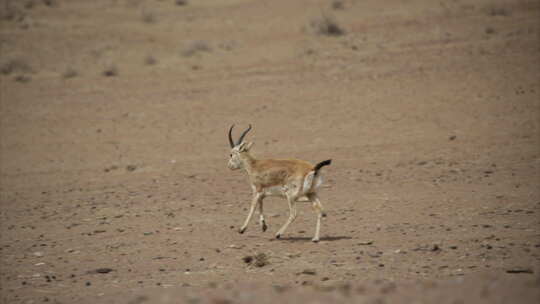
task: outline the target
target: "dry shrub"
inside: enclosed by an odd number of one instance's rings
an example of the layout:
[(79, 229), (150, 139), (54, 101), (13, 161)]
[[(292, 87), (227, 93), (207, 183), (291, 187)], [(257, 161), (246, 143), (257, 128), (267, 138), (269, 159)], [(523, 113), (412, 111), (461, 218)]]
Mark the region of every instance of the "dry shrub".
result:
[(74, 69), (70, 67), (69, 67), (62, 73), (62, 77), (66, 79), (71, 78), (73, 78), (79, 75), (77, 71)]
[(109, 65), (111, 66), (107, 66), (102, 73), (104, 76), (109, 77), (113, 77), (118, 75), (118, 70), (116, 66), (114, 65)]
[(11, 5), (11, 2), (6, 3), (0, 7), (0, 16), (1, 20), (17, 22), (20, 22), (24, 20), (26, 16), (26, 14), (21, 8)]
[(7, 61), (0, 66), (0, 73), (4, 75), (9, 75), (13, 73), (28, 73), (32, 72), (32, 68), (23, 60), (19, 58), (15, 58)]
[(343, 10), (345, 7), (343, 1), (339, 0), (334, 0), (336, 1), (333, 1), (331, 5), (332, 9), (337, 10)]
[(151, 55), (149, 55), (145, 57), (144, 62), (145, 65), (155, 65), (157, 63), (157, 59)]
[(25, 9), (32, 9), (34, 7), (35, 3), (33, 0), (28, 0), (26, 1), (25, 1), (23, 6), (24, 6)]
[(332, 18), (328, 16), (324, 16), (320, 18), (314, 19), (311, 23), (311, 27), (315, 30), (317, 34), (328, 36), (341, 36), (345, 34), (345, 32), (339, 24)]
[(488, 9), (488, 15), (493, 16), (509, 16), (510, 14), (510, 13), (507, 9), (503, 8), (499, 8), (493, 7)]
[(19, 75), (15, 77), (14, 80), (21, 83), (26, 83), (30, 82), (31, 78), (30, 76), (24, 75)]
[(150, 24), (156, 23), (157, 20), (155, 15), (153, 12), (144, 10), (141, 14), (142, 21), (145, 23)]
[(254, 256), (248, 255), (249, 256), (244, 256), (242, 260), (247, 264), (250, 266), (261, 267), (263, 267), (269, 264), (268, 256), (263, 253), (259, 253)]
[(50, 7), (56, 7), (58, 6), (58, 2), (55, 0), (42, 0), (42, 3), (47, 6)]
[(202, 41), (195, 41), (191, 43), (182, 51), (182, 55), (186, 57), (190, 57), (198, 53), (205, 52), (211, 52), (211, 47), (206, 42)]

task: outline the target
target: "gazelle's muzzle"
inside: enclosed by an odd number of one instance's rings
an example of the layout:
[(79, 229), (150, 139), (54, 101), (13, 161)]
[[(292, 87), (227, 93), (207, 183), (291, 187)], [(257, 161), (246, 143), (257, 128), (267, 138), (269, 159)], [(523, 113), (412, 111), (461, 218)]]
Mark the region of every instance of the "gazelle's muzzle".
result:
[(231, 170), (235, 170), (240, 168), (240, 166), (231, 160), (228, 163), (228, 168)]

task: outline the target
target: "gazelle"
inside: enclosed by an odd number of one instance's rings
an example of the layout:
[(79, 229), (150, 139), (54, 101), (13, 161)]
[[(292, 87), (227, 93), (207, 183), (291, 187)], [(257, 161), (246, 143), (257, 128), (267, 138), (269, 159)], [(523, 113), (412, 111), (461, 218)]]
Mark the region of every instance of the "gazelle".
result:
[(268, 196), (277, 196), (286, 197), (289, 205), (290, 215), (286, 222), (276, 233), (276, 238), (280, 238), (289, 225), (294, 221), (297, 215), (296, 202), (305, 197), (311, 204), (317, 215), (317, 222), (313, 242), (318, 242), (319, 238), (321, 217), (326, 216), (316, 192), (322, 181), (320, 170), (323, 166), (330, 165), (332, 160), (325, 160), (314, 166), (308, 162), (302, 160), (292, 159), (256, 159), (249, 153), (253, 143), (243, 141), (245, 136), (251, 129), (251, 124), (241, 135), (236, 144), (231, 137), (234, 124), (230, 127), (228, 135), (231, 151), (228, 166), (230, 170), (246, 169), (253, 192), (253, 197), (248, 215), (238, 233), (244, 233), (257, 205), (259, 213), (259, 223), (264, 233), (267, 228), (263, 212), (263, 199)]

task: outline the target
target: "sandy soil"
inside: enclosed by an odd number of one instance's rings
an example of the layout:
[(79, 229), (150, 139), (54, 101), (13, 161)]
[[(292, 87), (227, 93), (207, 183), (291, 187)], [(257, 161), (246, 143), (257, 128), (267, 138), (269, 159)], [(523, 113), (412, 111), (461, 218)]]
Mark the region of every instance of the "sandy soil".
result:
[[(540, 288), (540, 0), (285, 1), (212, 0), (202, 1), (85, 0), (2, 1), (0, 9), (1, 201), (0, 291), (2, 303), (311, 303), (539, 303)], [(226, 133), (231, 124), (255, 126), (249, 137), (258, 157), (301, 158), (314, 163), (332, 157), (333, 164), (323, 169), (327, 181), (320, 194), (329, 217), (323, 220), (320, 244), (311, 243), (316, 216), (307, 204), (300, 205), (300, 215), (280, 241), (272, 237), (288, 216), (287, 203), (280, 198), (264, 200), (269, 230), (263, 233), (254, 220), (244, 235), (236, 233), (247, 213), (251, 194), (245, 173), (226, 169), (229, 152)]]

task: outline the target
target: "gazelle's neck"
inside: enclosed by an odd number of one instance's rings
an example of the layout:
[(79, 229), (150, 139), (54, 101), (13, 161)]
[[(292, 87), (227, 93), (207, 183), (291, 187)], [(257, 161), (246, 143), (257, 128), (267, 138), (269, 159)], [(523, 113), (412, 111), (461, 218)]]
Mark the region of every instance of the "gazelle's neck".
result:
[(250, 176), (252, 174), (254, 165), (256, 161), (256, 160), (253, 156), (248, 153), (243, 153), (242, 156), (243, 167), (247, 172)]

